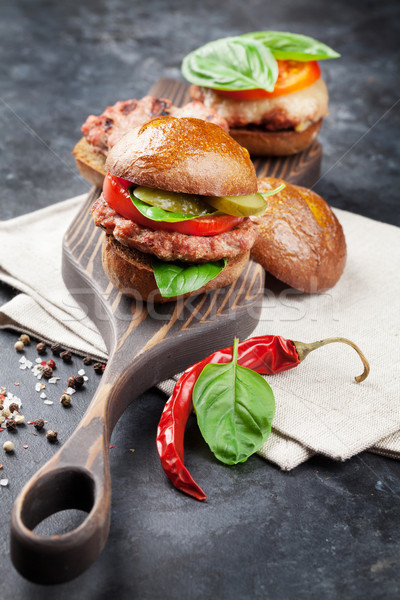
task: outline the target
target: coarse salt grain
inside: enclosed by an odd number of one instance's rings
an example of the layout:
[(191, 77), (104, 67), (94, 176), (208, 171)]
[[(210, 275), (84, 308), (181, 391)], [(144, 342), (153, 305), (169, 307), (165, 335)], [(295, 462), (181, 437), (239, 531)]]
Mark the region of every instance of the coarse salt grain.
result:
[(9, 405), (12, 403), (16, 403), (20, 409), (22, 405), (22, 404), (21, 400), (10, 392), (8, 392), (6, 397), (3, 402), (4, 409), (5, 408), (9, 408)]
[(30, 361), (28, 359), (25, 363), (27, 367), (27, 368), (31, 368), (33, 365), (34, 364)]
[(42, 361), (38, 356), (35, 360), (36, 363), (41, 363)]
[(37, 392), (41, 391), (42, 387), (40, 386), (43, 385), (39, 382), (38, 381), (35, 385), (35, 391)]
[(0, 485), (4, 487), (7, 486), (8, 486), (9, 480), (7, 479), (0, 479)]
[(19, 363), (26, 363), (26, 358), (27, 357), (23, 356), (19, 359)]
[(54, 384), (61, 378), (57, 377), (51, 377), (48, 381), (49, 383)]
[(45, 399), (47, 398), (47, 394), (46, 396), (45, 392), (43, 392), (40, 394), (40, 398)]
[(88, 376), (84, 375), (86, 376), (83, 376), (84, 381), (88, 381), (89, 377), (88, 379)]
[(84, 369), (80, 369), (78, 372), (78, 375), (82, 375), (81, 376), (85, 375), (85, 371)]
[(53, 404), (53, 401), (46, 399), (48, 400), (44, 400), (44, 404), (51, 405)]
[(68, 387), (66, 393), (70, 395), (73, 395), (74, 394), (76, 390), (74, 388)]
[(22, 370), (26, 370), (27, 369), (27, 365), (26, 364), (22, 364), (18, 367)]

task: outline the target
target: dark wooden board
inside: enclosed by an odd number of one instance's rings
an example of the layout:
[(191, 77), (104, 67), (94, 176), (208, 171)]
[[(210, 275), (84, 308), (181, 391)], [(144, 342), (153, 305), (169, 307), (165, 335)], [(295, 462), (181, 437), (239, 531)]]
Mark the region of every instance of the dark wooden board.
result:
[[(258, 178), (266, 176), (284, 179), (290, 183), (300, 185), (307, 187), (312, 187), (317, 181), (320, 175), (322, 152), (321, 144), (315, 140), (308, 149), (295, 155), (283, 157), (252, 157), (257, 173)], [(183, 82), (168, 78), (164, 78), (151, 87), (148, 94), (159, 97), (170, 99), (176, 106), (180, 106), (190, 101), (189, 85)]]
[[(97, 325), (107, 344), (110, 358), (101, 383), (80, 425), (60, 450), (23, 488), (14, 505), (11, 523), (11, 555), (15, 566), (25, 577), (38, 583), (59, 583), (74, 578), (96, 560), (107, 540), (110, 520), (111, 490), (108, 451), (112, 431), (122, 413), (135, 398), (151, 386), (180, 371), (217, 349), (229, 345), (235, 335), (242, 339), (249, 336), (258, 322), (264, 286), (264, 273), (260, 266), (251, 261), (239, 279), (229, 287), (182, 301), (155, 306), (131, 300), (116, 290), (104, 275), (101, 262), (101, 243), (103, 234), (93, 223), (89, 213), (91, 203), (100, 191), (94, 189), (65, 236), (63, 250), (63, 277), (72, 294)], [(269, 176), (281, 178), (293, 183), (310, 186), (317, 180), (320, 171), (321, 147), (317, 141), (306, 151), (290, 157), (254, 159), (258, 177)], [(35, 525), (56, 512), (72, 508), (84, 510), (89, 514), (79, 527), (63, 535), (41, 536), (34, 532)], [(187, 84), (169, 79), (163, 79), (148, 91), (152, 95), (170, 98), (177, 106), (189, 101)]]
[[(242, 339), (249, 336), (258, 322), (264, 286), (264, 272), (260, 266), (250, 260), (241, 277), (228, 287), (181, 301), (155, 305), (135, 301), (118, 292), (109, 282), (103, 271), (101, 261), (101, 244), (104, 233), (94, 226), (89, 207), (100, 191), (94, 189), (65, 235), (63, 250), (63, 277), (73, 296), (86, 309), (104, 337), (110, 357), (100, 385), (78, 428), (58, 452), (23, 488), (14, 505), (11, 522), (11, 554), (14, 565), (25, 577), (38, 583), (58, 583), (72, 579), (88, 567), (99, 555), (107, 540), (110, 518), (111, 492), (109, 464), (109, 443), (112, 431), (122, 413), (135, 398), (151, 386), (184, 369), (217, 349), (231, 344), (235, 335)], [(72, 508), (84, 510), (89, 514), (79, 527), (62, 535), (40, 536), (33, 531), (36, 525), (55, 512)]]

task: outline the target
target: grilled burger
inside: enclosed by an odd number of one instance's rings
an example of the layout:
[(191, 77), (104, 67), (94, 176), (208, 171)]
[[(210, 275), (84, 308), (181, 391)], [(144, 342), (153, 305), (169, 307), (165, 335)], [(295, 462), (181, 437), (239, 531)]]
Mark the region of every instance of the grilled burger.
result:
[(129, 131), (110, 150), (105, 164), (106, 174), (101, 195), (95, 202), (92, 208), (94, 223), (105, 231), (103, 246), (103, 266), (108, 277), (118, 289), (129, 296), (149, 301), (162, 302), (226, 286), (238, 278), (248, 261), (250, 251), (258, 236), (258, 226), (250, 220), (249, 215), (260, 215), (265, 211), (266, 203), (262, 195), (258, 193), (256, 173), (247, 150), (243, 148), (219, 126), (201, 119), (164, 116), (154, 119)]
[(193, 84), (190, 89), (192, 98), (203, 103), (208, 109), (212, 109), (228, 122), (230, 134), (252, 154), (278, 156), (294, 154), (307, 148), (316, 137), (321, 127), (323, 118), (328, 115), (328, 92), (317, 60), (339, 57), (337, 53), (324, 44), (306, 36), (281, 32), (265, 31), (217, 40), (199, 48), (186, 56), (182, 64), (182, 74)]

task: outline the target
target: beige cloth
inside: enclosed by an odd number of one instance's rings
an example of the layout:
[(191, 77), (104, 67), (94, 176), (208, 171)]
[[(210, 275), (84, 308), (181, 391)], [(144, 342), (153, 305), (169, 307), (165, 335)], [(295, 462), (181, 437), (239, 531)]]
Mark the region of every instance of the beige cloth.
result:
[[(258, 453), (288, 471), (317, 453), (339, 460), (344, 460), (366, 449), (396, 458), (400, 456), (400, 407), (399, 296), (398, 271), (400, 263), (400, 229), (340, 210), (335, 210), (345, 232), (348, 248), (348, 259), (345, 271), (339, 283), (325, 295), (311, 296), (280, 286), (268, 276), (261, 319), (253, 335), (274, 334), (306, 342), (334, 336), (343, 336), (351, 339), (361, 347), (371, 364), (371, 374), (365, 382), (356, 385), (353, 377), (362, 372), (362, 365), (354, 350), (342, 344), (328, 345), (314, 352), (296, 369), (267, 378), (275, 393), (277, 407), (272, 435)], [(61, 276), (61, 243), (64, 231), (84, 199), (84, 195), (0, 224), (0, 279), (22, 292), (0, 308), (0, 326), (22, 330), (49, 341), (57, 341), (77, 352), (100, 358), (106, 357), (106, 348), (95, 326), (82, 312), (66, 289)], [(160, 389), (171, 393), (174, 381), (160, 383)]]

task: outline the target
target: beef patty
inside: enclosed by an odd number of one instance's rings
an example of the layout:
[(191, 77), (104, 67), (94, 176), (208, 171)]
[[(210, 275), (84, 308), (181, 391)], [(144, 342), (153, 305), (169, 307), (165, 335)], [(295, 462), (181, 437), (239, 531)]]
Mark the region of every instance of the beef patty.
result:
[(180, 233), (161, 230), (154, 230), (141, 226), (119, 214), (109, 206), (102, 195), (93, 204), (91, 212), (96, 226), (100, 227), (108, 234), (112, 234), (122, 245), (139, 250), (144, 253), (155, 255), (162, 260), (169, 261), (174, 261), (178, 260), (187, 262), (202, 263), (219, 260), (223, 258), (232, 258), (252, 248), (258, 235), (258, 226), (247, 218), (231, 231), (212, 236), (193, 236)]

